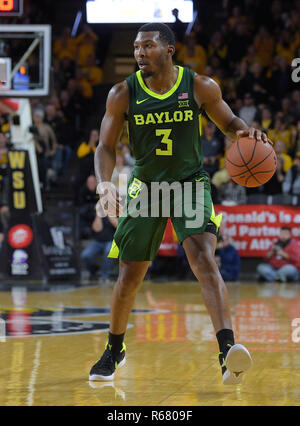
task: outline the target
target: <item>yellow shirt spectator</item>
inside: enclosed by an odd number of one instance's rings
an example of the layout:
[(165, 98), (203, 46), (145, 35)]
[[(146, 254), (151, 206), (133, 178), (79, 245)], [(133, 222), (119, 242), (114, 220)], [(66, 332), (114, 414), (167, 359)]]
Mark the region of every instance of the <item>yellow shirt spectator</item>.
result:
[(201, 45), (197, 45), (195, 35), (191, 33), (187, 39), (187, 41), (183, 47), (182, 47), (177, 56), (177, 60), (183, 64), (183, 65), (192, 69), (196, 72), (200, 74), (204, 74), (205, 68), (207, 64), (207, 55), (205, 49)]
[(90, 55), (94, 56), (95, 54), (95, 46), (99, 39), (97, 35), (86, 25), (82, 34), (80, 34), (76, 39), (77, 55), (77, 64), (81, 67), (85, 67), (87, 64), (87, 60)]

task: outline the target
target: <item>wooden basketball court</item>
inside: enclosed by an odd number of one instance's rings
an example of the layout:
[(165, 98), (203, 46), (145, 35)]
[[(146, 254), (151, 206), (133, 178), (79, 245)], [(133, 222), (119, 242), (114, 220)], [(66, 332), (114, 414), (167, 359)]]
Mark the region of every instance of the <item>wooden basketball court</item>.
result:
[(218, 349), (211, 324), (202, 300), (197, 282), (154, 283), (146, 281), (138, 295), (134, 312), (130, 318), (130, 325), (126, 333), (127, 355), (127, 364), (117, 371), (114, 382), (88, 382), (89, 369), (103, 352), (106, 341), (109, 317), (108, 312), (112, 287), (98, 285), (66, 291), (44, 292), (21, 292), (18, 298), (18, 292), (1, 292), (1, 315), (6, 324), (6, 337), (2, 336), (0, 344), (1, 380), (0, 405), (52, 405), (143, 406), (254, 405), (300, 405), (300, 322), (293, 319), (300, 317), (300, 302), (299, 285), (269, 284), (229, 284), (236, 341), (245, 344), (253, 356), (254, 365), (245, 377), (242, 385), (235, 387), (223, 386), (217, 357)]

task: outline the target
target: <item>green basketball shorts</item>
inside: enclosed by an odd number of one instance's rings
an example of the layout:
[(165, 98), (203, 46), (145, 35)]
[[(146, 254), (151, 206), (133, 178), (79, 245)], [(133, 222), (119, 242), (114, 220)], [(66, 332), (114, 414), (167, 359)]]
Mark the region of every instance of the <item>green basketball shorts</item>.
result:
[(218, 232), (222, 219), (222, 215), (215, 216), (211, 195), (211, 190), (208, 176), (205, 172), (201, 171), (182, 181), (169, 184), (165, 182), (161, 183), (156, 182), (146, 183), (132, 175), (128, 185), (126, 201), (123, 214), (119, 219), (111, 249), (108, 257), (117, 258), (127, 261), (153, 261), (162, 241), (168, 218), (170, 217), (180, 244), (190, 235), (210, 232), (208, 224), (212, 225)]

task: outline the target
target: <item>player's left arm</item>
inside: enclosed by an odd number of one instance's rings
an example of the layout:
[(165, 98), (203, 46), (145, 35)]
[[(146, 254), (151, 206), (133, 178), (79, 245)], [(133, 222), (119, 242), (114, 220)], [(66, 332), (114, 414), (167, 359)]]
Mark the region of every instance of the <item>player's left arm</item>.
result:
[(223, 100), (221, 90), (218, 84), (212, 79), (206, 76), (196, 74), (194, 80), (194, 97), (200, 108), (204, 109), (208, 116), (225, 135), (231, 140), (235, 140), (239, 137), (251, 137), (268, 142), (268, 138), (266, 134), (260, 130), (249, 126), (241, 119), (235, 115), (227, 103)]

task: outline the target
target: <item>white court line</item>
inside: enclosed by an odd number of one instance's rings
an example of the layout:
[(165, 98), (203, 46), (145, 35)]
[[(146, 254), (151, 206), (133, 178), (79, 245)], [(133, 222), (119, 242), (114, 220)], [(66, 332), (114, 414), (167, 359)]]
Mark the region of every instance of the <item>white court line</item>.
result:
[(34, 359), (33, 366), (31, 373), (28, 387), (29, 391), (29, 393), (27, 399), (27, 405), (32, 407), (34, 400), (35, 385), (39, 367), (40, 365), (40, 355), (42, 342), (40, 339), (37, 343), (35, 353)]

